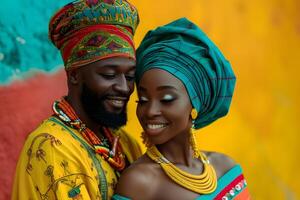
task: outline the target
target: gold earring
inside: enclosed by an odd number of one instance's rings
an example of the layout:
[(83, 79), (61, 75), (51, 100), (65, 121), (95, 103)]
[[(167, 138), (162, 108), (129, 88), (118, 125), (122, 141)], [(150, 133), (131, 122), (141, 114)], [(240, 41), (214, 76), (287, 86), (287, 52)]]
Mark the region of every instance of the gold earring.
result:
[(198, 114), (197, 110), (194, 108), (191, 110), (191, 116), (192, 120), (195, 120), (197, 118)]
[(198, 149), (198, 145), (197, 145), (195, 133), (191, 130), (190, 133), (190, 142), (193, 152), (193, 157), (195, 158), (199, 158), (200, 156), (200, 150)]

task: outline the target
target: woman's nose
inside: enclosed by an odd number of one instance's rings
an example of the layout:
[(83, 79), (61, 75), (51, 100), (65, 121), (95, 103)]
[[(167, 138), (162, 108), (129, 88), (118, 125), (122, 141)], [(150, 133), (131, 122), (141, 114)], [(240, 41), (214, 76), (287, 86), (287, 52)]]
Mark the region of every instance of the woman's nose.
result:
[(161, 109), (158, 102), (152, 101), (154, 102), (149, 102), (148, 109), (147, 107), (146, 114), (149, 119), (150, 118), (161, 115)]

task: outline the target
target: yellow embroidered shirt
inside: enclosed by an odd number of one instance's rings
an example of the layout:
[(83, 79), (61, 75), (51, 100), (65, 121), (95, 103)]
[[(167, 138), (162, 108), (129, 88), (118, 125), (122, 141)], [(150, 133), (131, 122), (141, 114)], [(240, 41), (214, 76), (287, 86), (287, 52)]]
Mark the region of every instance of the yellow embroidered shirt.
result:
[[(27, 138), (19, 159), (16, 171), (12, 196), (12, 200), (19, 199), (61, 199), (65, 200), (72, 199), (78, 199), (106, 200), (111, 198), (113, 194), (113, 189), (117, 182), (117, 175), (114, 169), (99, 155), (95, 153), (93, 147), (86, 142), (78, 131), (67, 126), (61, 121), (53, 116), (46, 120), (34, 131)], [(136, 141), (121, 129), (114, 133), (120, 135), (120, 142), (127, 159), (130, 163), (137, 159), (142, 153), (140, 148)]]

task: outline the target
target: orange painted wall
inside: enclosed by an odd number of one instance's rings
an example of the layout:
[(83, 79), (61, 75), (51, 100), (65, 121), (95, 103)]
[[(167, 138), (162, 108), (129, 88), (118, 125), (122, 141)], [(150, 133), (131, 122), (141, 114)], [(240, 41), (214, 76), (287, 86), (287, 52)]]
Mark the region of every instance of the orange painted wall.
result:
[[(162, 0), (132, 0), (139, 10), (141, 22), (136, 35), (136, 41), (138, 45), (148, 30), (181, 17), (186, 17), (198, 24), (219, 47), (230, 61), (236, 73), (237, 79), (237, 84), (230, 113), (223, 119), (199, 131), (198, 137), (201, 148), (210, 150), (223, 152), (232, 156), (243, 168), (253, 197), (258, 200), (281, 199), (295, 200), (300, 198), (300, 175), (298, 167), (300, 163), (298, 153), (300, 149), (300, 123), (296, 120), (300, 113), (300, 83), (299, 79), (300, 67), (300, 1), (294, 0), (253, 0), (249, 1), (237, 0), (184, 0), (174, 0), (170, 1)], [(139, 134), (141, 130), (136, 131), (138, 123), (135, 117), (135, 104), (133, 98), (129, 106), (130, 116), (127, 128), (131, 133)]]

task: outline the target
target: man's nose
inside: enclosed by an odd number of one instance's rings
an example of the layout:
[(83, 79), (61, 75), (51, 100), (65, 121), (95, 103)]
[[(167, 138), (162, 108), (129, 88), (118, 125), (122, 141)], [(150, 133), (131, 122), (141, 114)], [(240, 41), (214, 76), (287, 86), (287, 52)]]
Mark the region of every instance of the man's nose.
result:
[(115, 84), (114, 85), (114, 89), (117, 91), (127, 95), (130, 91), (130, 89), (128, 83), (124, 74), (120, 74), (122, 75), (119, 75)]

